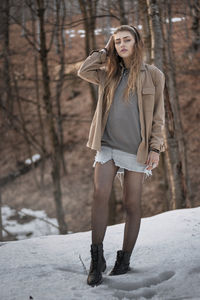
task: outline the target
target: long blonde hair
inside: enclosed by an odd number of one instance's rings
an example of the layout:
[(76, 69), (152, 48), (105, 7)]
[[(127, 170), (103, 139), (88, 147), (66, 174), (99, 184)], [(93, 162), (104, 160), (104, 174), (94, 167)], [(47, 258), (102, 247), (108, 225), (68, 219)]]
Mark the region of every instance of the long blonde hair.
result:
[[(113, 36), (108, 50), (108, 59), (106, 65), (107, 75), (106, 82), (104, 90), (103, 103), (103, 114), (108, 111), (112, 103), (113, 98), (115, 90), (121, 74), (122, 67), (123, 61), (121, 57), (117, 53), (114, 43), (114, 39)], [(122, 25), (117, 28), (113, 34), (124, 31), (128, 31), (131, 33), (135, 40), (133, 52), (131, 59), (130, 69), (128, 79), (127, 86), (124, 92), (124, 101), (129, 102), (129, 95), (131, 91), (134, 92), (137, 78), (140, 70), (141, 64), (143, 60), (143, 51), (144, 45), (140, 35), (137, 29), (133, 26), (126, 25)]]

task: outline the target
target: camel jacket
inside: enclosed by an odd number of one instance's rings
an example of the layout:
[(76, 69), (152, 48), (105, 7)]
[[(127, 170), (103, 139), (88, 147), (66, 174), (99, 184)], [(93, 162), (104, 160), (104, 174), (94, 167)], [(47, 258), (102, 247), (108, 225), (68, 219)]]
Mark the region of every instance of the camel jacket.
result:
[[(143, 62), (141, 65), (140, 71), (136, 83), (136, 90), (138, 98), (139, 118), (140, 118), (141, 132), (142, 139), (137, 151), (136, 158), (137, 162), (145, 164), (151, 147), (157, 149), (161, 152), (165, 151), (164, 138), (165, 113), (164, 106), (164, 92), (165, 76), (158, 68), (153, 65), (150, 65)], [(107, 59), (107, 52), (100, 50), (93, 50), (79, 68), (77, 75), (81, 78), (91, 83), (98, 85), (98, 99), (96, 109), (91, 123), (88, 140), (86, 146), (94, 150), (99, 151), (101, 150), (101, 139), (103, 135), (109, 113), (109, 109), (102, 118), (102, 109), (104, 89), (106, 80), (106, 69), (105, 67)], [(121, 64), (121, 75), (119, 81), (123, 75), (124, 68)]]

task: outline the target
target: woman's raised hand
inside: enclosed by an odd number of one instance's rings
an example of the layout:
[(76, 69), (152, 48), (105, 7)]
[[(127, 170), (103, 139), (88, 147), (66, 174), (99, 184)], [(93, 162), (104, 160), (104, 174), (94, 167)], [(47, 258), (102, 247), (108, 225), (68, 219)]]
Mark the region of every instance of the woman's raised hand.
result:
[(108, 51), (110, 47), (110, 45), (113, 39), (113, 35), (111, 35), (105, 47)]

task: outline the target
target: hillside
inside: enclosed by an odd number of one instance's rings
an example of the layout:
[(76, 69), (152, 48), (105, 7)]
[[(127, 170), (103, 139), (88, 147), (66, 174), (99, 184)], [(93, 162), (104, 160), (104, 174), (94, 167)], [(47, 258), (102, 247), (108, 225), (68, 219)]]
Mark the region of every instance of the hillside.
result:
[[(63, 205), (69, 230), (73, 232), (90, 230), (90, 215), (93, 190), (93, 170), (92, 166), (95, 152), (86, 147), (91, 119), (91, 100), (89, 92), (88, 84), (76, 76), (76, 72), (72, 70), (71, 76), (66, 80), (63, 92), (62, 101), (62, 113), (64, 117), (64, 125), (65, 157), (67, 169), (67, 174), (62, 176)], [(199, 71), (199, 53), (192, 57), (187, 55), (188, 41), (182, 21), (174, 23), (174, 42), (176, 62), (177, 83), (180, 105), (180, 109), (183, 128), (186, 141), (188, 166), (191, 180), (192, 200), (193, 206), (199, 206), (200, 202), (198, 189), (200, 182), (199, 170), (196, 163), (200, 160), (199, 143), (199, 124), (200, 116), (199, 109), (200, 105), (198, 77)], [(52, 193), (51, 176), (51, 171), (49, 162), (47, 157), (45, 164), (44, 185), (40, 187), (40, 163), (36, 168), (12, 181), (2, 188), (2, 200), (3, 204), (19, 209), (24, 208), (30, 208), (34, 210), (45, 210), (49, 217), (55, 218), (55, 210)], [(1, 178), (9, 174), (18, 170), (20, 164), (29, 158), (26, 147), (21, 136), (17, 135), (14, 131), (8, 129), (7, 133), (3, 136), (0, 147), (1, 155), (0, 164), (1, 174)], [(161, 176), (161, 173), (158, 168), (153, 171), (153, 177), (145, 182), (143, 189), (142, 202), (142, 216), (146, 217), (157, 214), (166, 210), (164, 187), (164, 180)], [(84, 53), (84, 40), (78, 31), (83, 28), (77, 28), (72, 39), (72, 47), (68, 49), (66, 54), (68, 62), (80, 62), (85, 58)], [(119, 182), (115, 179), (115, 183), (117, 202), (117, 210), (116, 223), (121, 223), (124, 219), (122, 202), (121, 197), (121, 188)], [(17, 28), (13, 28), (13, 35), (15, 38), (12, 42), (22, 47), (22, 39)], [(24, 69), (22, 73), (28, 71), (30, 76), (32, 76), (28, 67), (28, 62), (29, 58), (28, 53), (24, 63)], [(97, 35), (97, 40), (98, 48), (103, 47), (103, 42), (101, 36)], [(55, 65), (54, 71), (56, 74), (58, 66)], [(28, 109), (26, 113), (32, 115)], [(31, 93), (27, 88), (26, 93)]]

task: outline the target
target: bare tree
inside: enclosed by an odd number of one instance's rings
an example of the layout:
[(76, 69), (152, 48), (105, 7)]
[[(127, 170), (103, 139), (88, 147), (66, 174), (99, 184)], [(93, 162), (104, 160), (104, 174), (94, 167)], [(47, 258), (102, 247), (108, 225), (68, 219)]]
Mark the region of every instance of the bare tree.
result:
[(11, 83), (10, 74), (10, 40), (9, 33), (10, 13), (10, 1), (4, 0), (2, 0), (0, 4), (1, 20), (1, 26), (0, 33), (2, 37), (2, 43), (3, 41), (2, 50), (4, 63), (3, 70), (3, 74), (4, 90), (3, 99), (2, 99), (6, 105), (9, 111), (13, 111), (13, 104), (11, 98), (12, 91), (10, 81)]
[[(53, 3), (42, 0), (35, 1), (31, 0), (25, 0), (19, 11), (13, 9), (12, 14), (9, 12), (10, 6), (6, 6), (9, 2), (5, 1), (3, 9), (4, 16), (3, 49), (5, 53), (4, 58), (5, 81), (4, 90), (0, 103), (0, 107), (4, 115), (8, 125), (20, 135), (22, 136), (26, 143), (28, 151), (29, 157), (32, 156), (32, 149), (37, 150), (43, 158), (50, 152), (51, 164), (52, 168), (51, 172), (52, 178), (54, 199), (55, 203), (60, 233), (67, 233), (67, 226), (65, 220), (62, 204), (61, 177), (62, 166), (66, 173), (63, 148), (64, 143), (62, 123), (61, 105), (60, 101), (64, 82), (65, 54), (65, 40), (63, 34), (63, 29), (65, 25), (65, 4), (64, 0), (55, 0), (55, 6), (51, 5)], [(4, 24), (8, 24), (8, 17), (11, 23), (17, 25), (21, 28), (24, 40), (28, 43), (22, 48), (23, 54), (32, 50), (34, 63), (35, 77), (28, 78), (24, 71), (23, 80), (21, 80), (16, 67), (10, 64), (9, 52), (9, 27)], [(53, 40), (56, 44), (57, 53), (60, 65), (60, 70), (56, 80), (51, 77), (49, 69), (49, 57), (54, 48)], [(29, 105), (33, 107), (39, 121), (35, 123), (35, 129), (33, 123), (29, 124), (26, 109)], [(26, 89), (32, 89), (32, 93), (28, 97)], [(24, 17), (20, 18), (20, 14), (23, 10), (27, 10), (22, 14), (26, 16), (26, 20)], [(50, 20), (45, 19), (47, 14), (48, 9)], [(39, 130), (35, 135), (33, 130)], [(52, 90), (56, 91), (54, 97)], [(24, 86), (20, 83), (20, 79), (24, 84)], [(15, 110), (11, 109), (14, 104)], [(12, 105), (8, 105), (9, 100)], [(37, 124), (40, 124), (39, 129)], [(48, 143), (45, 142), (48, 138)]]
[(152, 39), (151, 40), (150, 25), (148, 11), (147, 12), (148, 8), (147, 5), (146, 0), (142, 0), (140, 1), (139, 2), (139, 7), (140, 17), (142, 25), (142, 30), (144, 43), (145, 55), (144, 60), (145, 58), (146, 63), (151, 64), (151, 51), (152, 47), (151, 43)]
[(1, 192), (1, 188), (0, 190), (0, 241), (3, 241), (3, 231), (2, 216), (2, 203)]
[(63, 209), (62, 204), (61, 180), (60, 163), (60, 149), (59, 138), (55, 128), (54, 119), (53, 107), (51, 97), (50, 80), (48, 62), (48, 53), (49, 49), (47, 47), (45, 27), (44, 16), (45, 11), (45, 7), (44, 0), (37, 0), (37, 7), (38, 15), (40, 30), (40, 58), (42, 70), (43, 95), (43, 99), (45, 107), (47, 117), (47, 121), (51, 145), (51, 149), (52, 173), (51, 172), (52, 177), (54, 193), (54, 198), (56, 206), (58, 223), (59, 223), (59, 229), (61, 233), (67, 233), (67, 226), (65, 222)]
[[(151, 58), (152, 62), (162, 70), (166, 75), (165, 104), (167, 121), (165, 128), (165, 134), (164, 138), (166, 147), (165, 164), (169, 195), (168, 196), (169, 208), (173, 209), (180, 208), (191, 207), (189, 180), (187, 172), (187, 165), (185, 148), (185, 144), (181, 122), (178, 96), (175, 83), (176, 81), (175, 70), (173, 64), (174, 57), (173, 56), (173, 45), (171, 40), (172, 36), (172, 26), (170, 10), (171, 9), (171, 5), (170, 1), (167, 1), (167, 5), (169, 25), (166, 30), (167, 34), (167, 43), (164, 45), (163, 30), (161, 24), (160, 14), (158, 2), (157, 0), (147, 0), (148, 12), (150, 25), (152, 50)], [(163, 58), (165, 53), (165, 59)]]
[[(86, 56), (88, 56), (91, 50), (96, 49), (96, 39), (95, 37), (96, 19), (98, 0), (93, 1), (87, 0), (79, 0), (80, 9), (83, 17), (84, 22), (85, 36), (85, 50)], [(93, 84), (89, 83), (89, 86), (92, 99), (91, 114), (93, 115), (97, 102), (97, 91)]]
[(197, 52), (199, 50), (200, 46), (200, 4), (199, 0), (191, 0), (193, 1), (189, 1), (190, 9), (191, 9), (192, 21), (192, 26), (191, 28), (193, 32), (193, 37), (192, 48), (194, 52)]
[(121, 25), (125, 25), (129, 23), (128, 22), (126, 15), (125, 8), (125, 3), (124, 3), (125, 1), (118, 0), (119, 13), (120, 19), (120, 23)]

